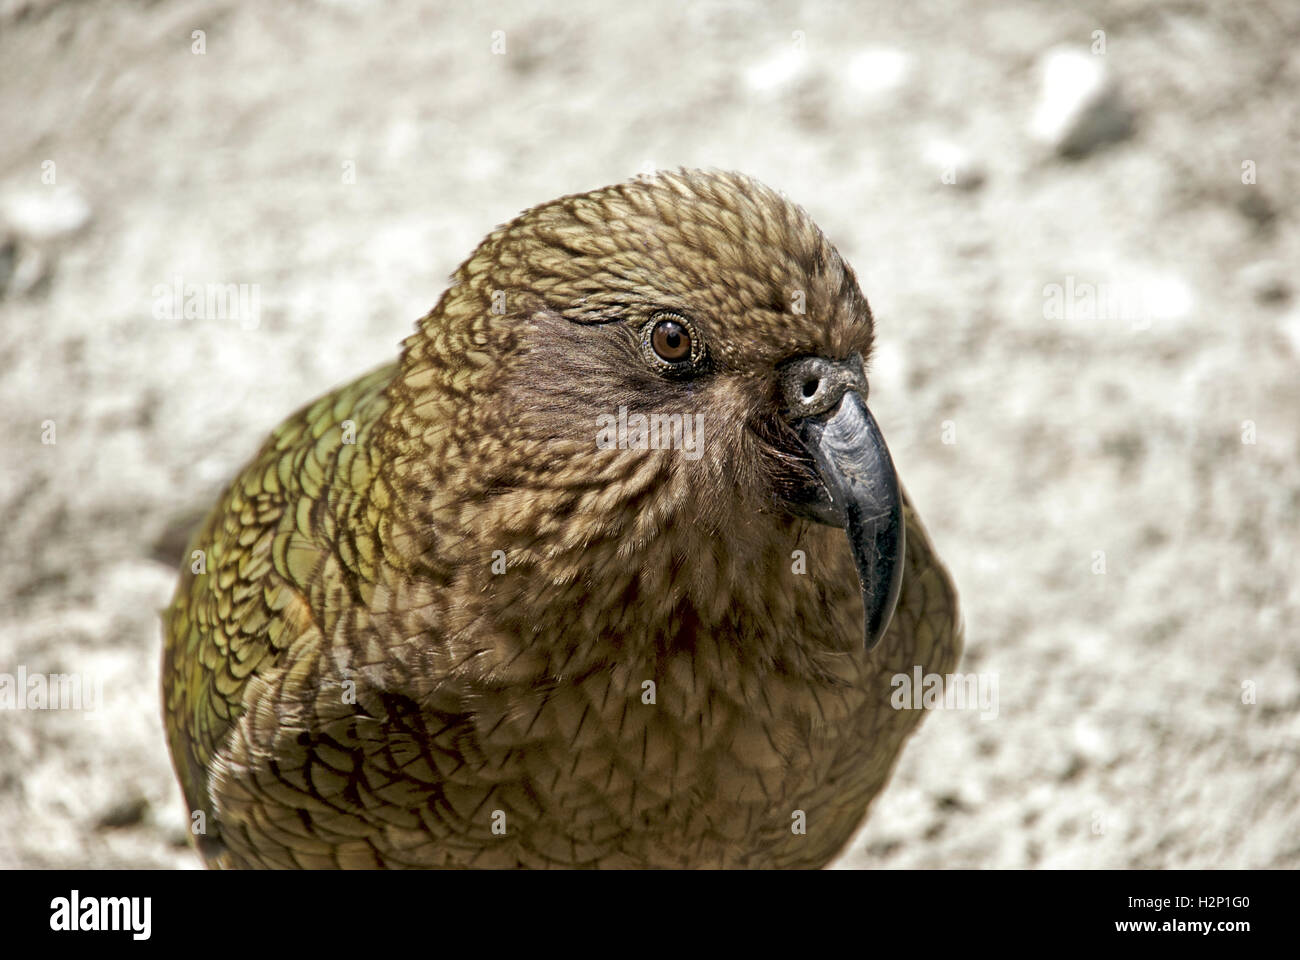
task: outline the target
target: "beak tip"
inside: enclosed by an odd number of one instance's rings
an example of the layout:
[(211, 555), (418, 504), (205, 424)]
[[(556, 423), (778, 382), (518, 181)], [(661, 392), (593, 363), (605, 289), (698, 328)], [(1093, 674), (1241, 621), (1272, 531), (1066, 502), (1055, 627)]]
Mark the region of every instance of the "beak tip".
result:
[(864, 650), (869, 653), (881, 643), (893, 619), (901, 589), (905, 552), (905, 525), (900, 484), (886, 444), (877, 424), (858, 394), (849, 390), (829, 416), (806, 419), (800, 434), (817, 467), (818, 473), (829, 494), (834, 515), (847, 533), (859, 579), (863, 609)]
[(887, 522), (887, 529), (877, 532), (877, 542), (894, 561), (883, 566), (881, 582), (870, 585), (864, 583), (862, 593), (864, 608), (864, 651), (870, 653), (879, 645), (891, 626), (901, 592), (905, 552), (905, 524), (901, 515), (901, 497), (898, 517)]

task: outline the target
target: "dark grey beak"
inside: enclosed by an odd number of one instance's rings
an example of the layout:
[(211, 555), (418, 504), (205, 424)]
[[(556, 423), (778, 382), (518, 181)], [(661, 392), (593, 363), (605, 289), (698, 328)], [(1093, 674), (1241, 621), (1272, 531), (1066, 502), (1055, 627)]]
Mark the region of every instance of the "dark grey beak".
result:
[(865, 650), (870, 651), (879, 643), (890, 623), (900, 592), (904, 565), (905, 531), (900, 485), (885, 441), (865, 402), (867, 388), (860, 357), (838, 362), (819, 357), (802, 357), (785, 365), (780, 372), (786, 415), (812, 460), (822, 488), (812, 491), (809, 500), (791, 505), (797, 515), (846, 529), (858, 574), (864, 610)]

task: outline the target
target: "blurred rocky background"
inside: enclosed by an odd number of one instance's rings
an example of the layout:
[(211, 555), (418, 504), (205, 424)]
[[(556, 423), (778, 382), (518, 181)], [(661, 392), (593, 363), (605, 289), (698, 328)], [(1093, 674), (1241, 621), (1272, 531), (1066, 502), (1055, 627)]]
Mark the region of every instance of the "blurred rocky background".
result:
[[(785, 191), (811, 212), (856, 269), (879, 320), (872, 401), (907, 483), (962, 591), (969, 637), (965, 669), (998, 679), (998, 712), (938, 711), (928, 718), (842, 865), (881, 867), (1300, 867), (1300, 465), (1300, 225), (1294, 200), (1300, 168), (1300, 5), (1288, 2), (1013, 2), (601, 4), (83, 2), (0, 0), (0, 494), (0, 674), (74, 674), (103, 693), (94, 710), (0, 710), (0, 866), (195, 866), (158, 716), (159, 625), (191, 523), (279, 420), (311, 398), (387, 359), (487, 230), (534, 203), (668, 166), (741, 169)], [(186, 319), (167, 306), (188, 284), (248, 284), (254, 314)]]

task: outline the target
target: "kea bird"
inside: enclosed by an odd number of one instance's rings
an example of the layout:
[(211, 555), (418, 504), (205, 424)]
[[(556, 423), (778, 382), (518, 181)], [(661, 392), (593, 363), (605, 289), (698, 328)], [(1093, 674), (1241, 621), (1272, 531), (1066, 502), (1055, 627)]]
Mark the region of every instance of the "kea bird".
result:
[(867, 401), (874, 319), (852, 270), (802, 208), (742, 174), (680, 170), (563, 198), (532, 208), (485, 237), (393, 362), (321, 398), (282, 423), (230, 485), (193, 539), (166, 621), (162, 681), (166, 732), (200, 855), (209, 866), (306, 868), (503, 867), (820, 867), (845, 848), (921, 716), (890, 704), (896, 674), (950, 672), (960, 656), (963, 631), (954, 586), (905, 492)]

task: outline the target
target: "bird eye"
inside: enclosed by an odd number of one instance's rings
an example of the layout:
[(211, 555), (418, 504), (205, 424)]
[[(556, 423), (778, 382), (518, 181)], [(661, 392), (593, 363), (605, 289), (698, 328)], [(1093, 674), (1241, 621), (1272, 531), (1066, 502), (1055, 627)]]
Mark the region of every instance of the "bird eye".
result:
[(691, 339), (689, 331), (680, 323), (673, 319), (662, 319), (654, 325), (651, 335), (651, 345), (656, 355), (665, 362), (676, 363), (688, 359), (691, 354)]
[(652, 317), (642, 330), (641, 340), (643, 352), (649, 364), (663, 373), (674, 376), (697, 373), (705, 354), (704, 343), (692, 321), (684, 315), (676, 312), (659, 312)]

